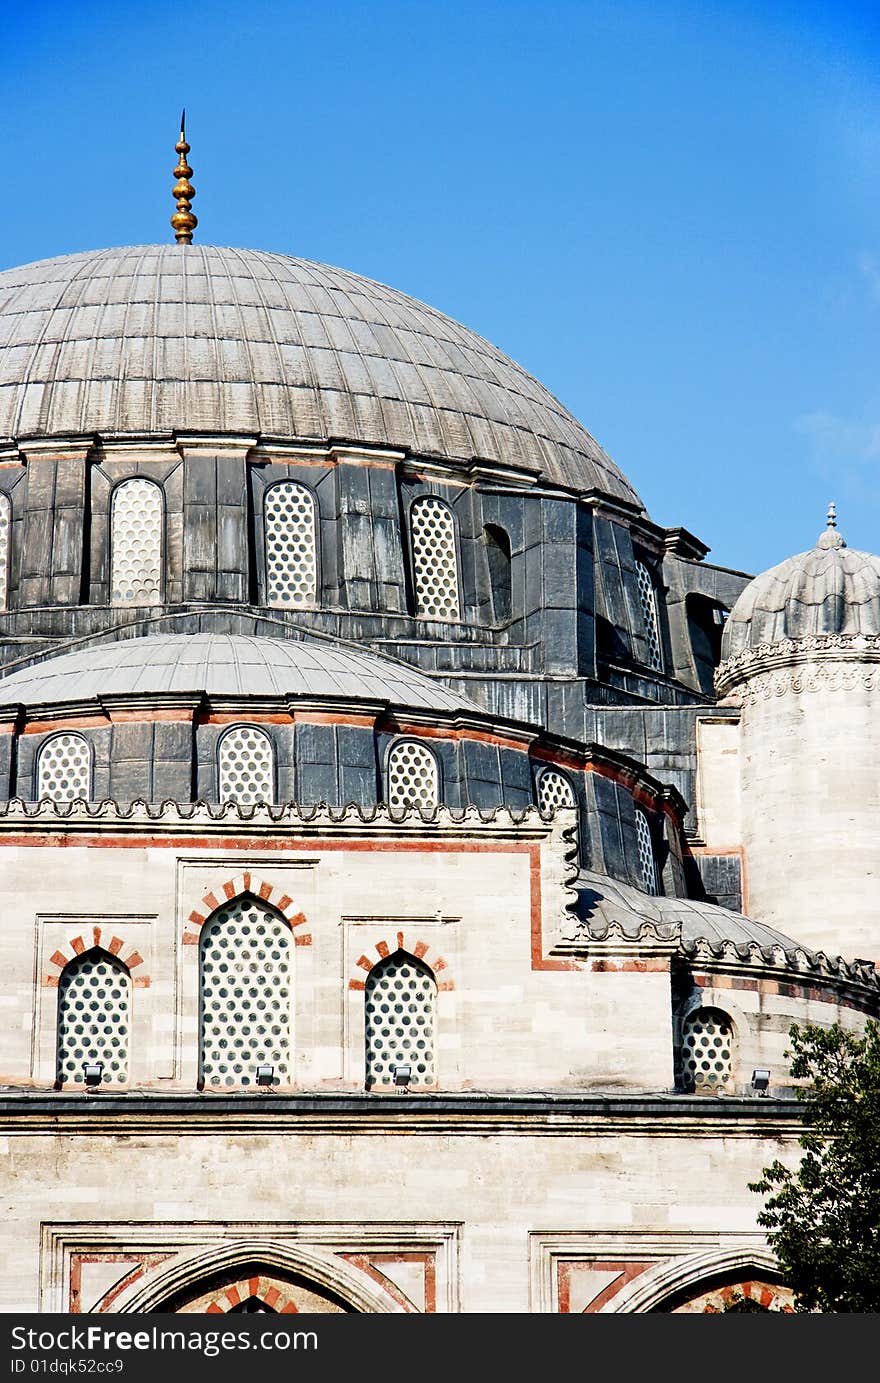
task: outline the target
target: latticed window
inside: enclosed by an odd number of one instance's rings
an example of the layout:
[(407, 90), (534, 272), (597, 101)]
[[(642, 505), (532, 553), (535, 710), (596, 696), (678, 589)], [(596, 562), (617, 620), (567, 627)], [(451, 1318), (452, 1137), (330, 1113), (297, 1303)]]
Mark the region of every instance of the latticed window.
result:
[(274, 1084), (288, 1083), (290, 1052), (291, 942), (289, 927), (274, 910), (247, 895), (222, 908), (203, 926), (200, 946), (201, 964), (201, 1076), (208, 1086), (256, 1086), (256, 1068), (262, 1064), (272, 1065)]
[(0, 495), (0, 609), (6, 609), (8, 598), (9, 541), (11, 522), (11, 512), (9, 498), (5, 495)]
[(118, 485), (113, 492), (111, 507), (111, 603), (115, 605), (149, 606), (161, 603), (161, 573), (163, 518), (164, 512), (162, 492), (156, 484), (143, 478), (133, 478)]
[(388, 754), (386, 768), (387, 785), (385, 790), (389, 809), (402, 809), (410, 807), (434, 807), (439, 801), (439, 780), (437, 760), (432, 752), (417, 741), (405, 740), (394, 743)]
[(271, 741), (265, 733), (253, 726), (243, 725), (233, 727), (222, 736), (219, 745), (219, 795), (221, 802), (230, 801), (247, 806), (259, 803), (271, 803), (274, 799), (274, 759)]
[(635, 811), (635, 817), (640, 876), (642, 889), (648, 894), (658, 894), (657, 874), (651, 829), (646, 813), (637, 807)]
[(546, 768), (541, 771), (538, 781), (538, 804), (542, 813), (550, 813), (559, 808), (576, 808), (576, 800), (573, 788), (568, 778), (555, 769)]
[(91, 755), (89, 743), (82, 735), (75, 733), (61, 733), (53, 736), (44, 743), (39, 751), (37, 770), (37, 796), (59, 802), (65, 802), (77, 799), (88, 799), (90, 795)]
[(61, 973), (58, 992), (58, 1048), (57, 1075), (60, 1082), (84, 1083), (84, 1065), (99, 1062), (103, 1064), (101, 1079), (105, 1082), (127, 1082), (131, 1000), (131, 981), (127, 970), (108, 953), (96, 948), (71, 961)]
[(270, 487), (265, 494), (264, 505), (267, 593), (267, 603), (277, 607), (314, 605), (317, 587), (316, 513), (314, 499), (308, 487), (289, 481), (284, 481)]
[(434, 1084), (435, 1077), (435, 1029), (436, 983), (429, 968), (406, 952), (398, 951), (373, 968), (366, 981), (365, 1002), (366, 1078), (367, 1086), (393, 1083), (398, 1065), (409, 1066), (408, 1085), (415, 1086)]
[(645, 564), (637, 560), (635, 564), (641, 605), (648, 660), (649, 665), (657, 671), (663, 671), (663, 666), (655, 588), (649, 571)]
[(435, 497), (427, 496), (414, 501), (410, 510), (413, 574), (418, 615), (423, 617), (456, 620), (460, 618), (459, 586), (455, 534), (455, 520), (447, 505)]
[(712, 1093), (728, 1086), (732, 1077), (733, 1028), (729, 1016), (719, 1009), (708, 1007), (697, 1009), (688, 1015), (682, 1027), (681, 1084), (686, 1091)]

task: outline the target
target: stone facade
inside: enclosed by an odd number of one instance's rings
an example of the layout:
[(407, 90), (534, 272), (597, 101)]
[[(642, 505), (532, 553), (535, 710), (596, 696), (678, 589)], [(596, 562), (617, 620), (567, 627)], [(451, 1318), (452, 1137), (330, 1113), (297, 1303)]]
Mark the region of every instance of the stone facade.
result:
[[(787, 1076), (786, 1037), (793, 1020), (859, 1027), (880, 1009), (875, 953), (876, 756), (873, 752), (874, 560), (827, 541), (807, 561), (816, 628), (788, 628), (790, 587), (707, 564), (707, 547), (685, 529), (658, 527), (611, 458), (544, 388), (473, 333), (400, 294), (337, 269), (251, 252), (182, 246), (98, 252), (0, 273), (0, 899), (0, 1131), (5, 1218), (0, 1310), (80, 1312), (715, 1312), (743, 1297), (769, 1310), (792, 1306), (759, 1229), (749, 1183), (774, 1156), (796, 1157), (800, 1110)], [(756, 1068), (771, 1072), (766, 1098), (752, 1084)]]

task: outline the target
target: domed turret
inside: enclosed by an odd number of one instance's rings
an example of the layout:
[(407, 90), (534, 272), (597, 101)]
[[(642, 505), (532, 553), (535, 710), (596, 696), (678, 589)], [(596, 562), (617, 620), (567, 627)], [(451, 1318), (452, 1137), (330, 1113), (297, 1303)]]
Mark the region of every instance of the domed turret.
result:
[[(880, 635), (880, 559), (872, 554), (848, 548), (837, 526), (832, 504), (827, 525), (812, 549), (790, 558), (754, 579), (739, 597), (726, 624), (722, 646), (723, 665), (746, 652), (789, 640), (798, 640), (820, 635)], [(718, 673), (722, 684), (734, 670)]]
[(715, 684), (720, 696), (741, 707), (741, 772), (743, 835), (750, 915), (772, 926), (792, 929), (803, 942), (873, 959), (880, 954), (880, 720), (880, 557), (848, 548), (838, 529), (832, 504), (827, 525), (814, 547), (756, 577), (738, 599), (727, 622)]

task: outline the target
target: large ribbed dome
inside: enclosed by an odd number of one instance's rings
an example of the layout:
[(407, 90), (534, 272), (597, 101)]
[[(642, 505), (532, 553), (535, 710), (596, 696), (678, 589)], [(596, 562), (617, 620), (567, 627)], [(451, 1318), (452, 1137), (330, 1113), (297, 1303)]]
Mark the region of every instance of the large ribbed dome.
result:
[(733, 607), (723, 635), (722, 658), (727, 661), (752, 648), (824, 634), (843, 635), (880, 635), (880, 558), (869, 553), (848, 548), (836, 527), (827, 527), (813, 548), (790, 558), (756, 577), (743, 591)]
[(346, 271), (276, 254), (206, 246), (165, 245), (108, 249), (50, 259), (0, 273), (0, 438), (167, 433), (176, 430), (388, 445), (414, 453), (467, 461), (475, 457), (541, 471), (547, 479), (582, 490), (597, 488), (642, 507), (638, 496), (602, 448), (543, 386), (485, 340), (449, 318), (404, 294)]
[(378, 702), (425, 711), (480, 712), (478, 706), (413, 668), (334, 641), (266, 638), (218, 634), (152, 636), (109, 642), (53, 657), (0, 680), (0, 703), (45, 706), (84, 701), (95, 697), (197, 693), (226, 698), (257, 697)]

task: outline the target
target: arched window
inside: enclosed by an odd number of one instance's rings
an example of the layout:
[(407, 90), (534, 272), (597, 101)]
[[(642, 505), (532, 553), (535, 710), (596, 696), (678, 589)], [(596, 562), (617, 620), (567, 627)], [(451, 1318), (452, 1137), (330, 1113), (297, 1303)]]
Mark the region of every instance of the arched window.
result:
[(89, 800), (91, 784), (91, 753), (88, 741), (78, 733), (69, 732), (54, 735), (44, 742), (39, 751), (37, 765), (37, 795), (38, 799), (47, 798), (56, 802), (66, 802), (78, 799)]
[(422, 744), (413, 740), (401, 740), (392, 745), (386, 760), (386, 797), (388, 808), (397, 810), (413, 807), (433, 807), (439, 802), (439, 777), (437, 761), (433, 753)]
[(149, 606), (161, 604), (161, 574), (164, 506), (161, 488), (151, 481), (138, 477), (124, 481), (114, 489), (111, 502), (110, 539), (111, 561), (111, 601), (112, 605)]
[(432, 495), (415, 499), (411, 507), (410, 516), (413, 574), (416, 602), (416, 612), (420, 617), (453, 620), (460, 619), (459, 583), (456, 545), (455, 522), (452, 512), (444, 502)]
[(225, 732), (219, 741), (219, 797), (221, 802), (231, 801), (245, 806), (274, 802), (274, 758), (272, 744), (267, 734), (251, 725), (236, 725)]
[(642, 612), (648, 664), (654, 669), (662, 672), (663, 668), (662, 652), (657, 611), (655, 588), (649, 570), (643, 562), (636, 560), (635, 565)]
[(245, 895), (220, 908), (203, 926), (200, 943), (200, 1006), (201, 1050), (200, 1075), (203, 1083), (210, 1086), (255, 1086), (258, 1065), (272, 1066), (272, 1084), (286, 1084), (289, 1080), (290, 1044), (290, 1012), (292, 973), (290, 929), (278, 913), (257, 899)]
[(71, 961), (61, 973), (58, 992), (58, 1026), (57, 1077), (60, 1082), (84, 1083), (84, 1065), (102, 1063), (101, 1079), (105, 1082), (123, 1083), (128, 1080), (129, 1043), (131, 1000), (131, 981), (129, 973), (113, 956), (99, 948), (94, 948)]
[(366, 1083), (368, 1087), (375, 1085), (394, 1085), (397, 1066), (410, 1067), (406, 1083), (411, 1086), (433, 1085), (435, 1081), (435, 1029), (436, 983), (430, 968), (400, 949), (371, 969), (365, 988)]
[(550, 813), (559, 808), (575, 808), (577, 804), (574, 790), (568, 778), (556, 769), (544, 768), (540, 772), (537, 782), (538, 796), (538, 806), (542, 813)]
[(717, 1008), (707, 1007), (694, 1010), (686, 1018), (682, 1026), (681, 1069), (681, 1085), (684, 1090), (696, 1093), (714, 1093), (729, 1086), (732, 1075), (733, 1043), (733, 1026), (729, 1015)]
[(304, 485), (290, 481), (283, 481), (271, 486), (265, 493), (264, 510), (267, 604), (276, 607), (295, 607), (313, 605), (316, 600), (317, 582), (316, 506), (312, 492)]
[(641, 886), (644, 892), (654, 895), (658, 893), (657, 873), (651, 829), (647, 814), (636, 806), (635, 811), (635, 817)]
[(9, 545), (11, 522), (11, 506), (8, 496), (0, 493), (0, 610), (6, 610), (8, 601), (8, 585)]
[(685, 606), (696, 675), (700, 688), (712, 695), (714, 684), (714, 673), (721, 659), (722, 636), (729, 611), (719, 602), (703, 595), (691, 593), (686, 597)]
[(511, 568), (511, 549), (509, 536), (504, 529), (492, 524), (488, 524), (482, 529), (488, 567), (493, 621), (498, 623), (510, 620), (512, 611)]

